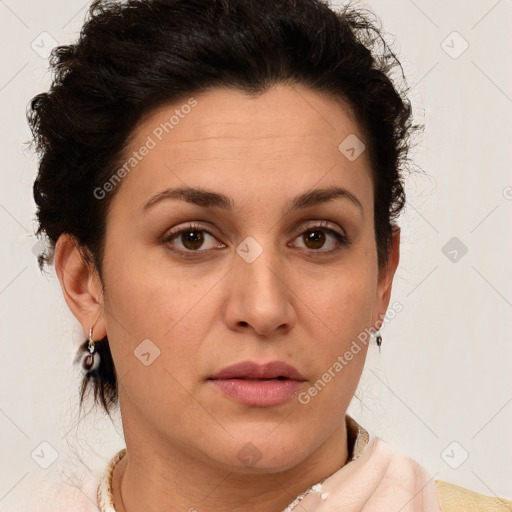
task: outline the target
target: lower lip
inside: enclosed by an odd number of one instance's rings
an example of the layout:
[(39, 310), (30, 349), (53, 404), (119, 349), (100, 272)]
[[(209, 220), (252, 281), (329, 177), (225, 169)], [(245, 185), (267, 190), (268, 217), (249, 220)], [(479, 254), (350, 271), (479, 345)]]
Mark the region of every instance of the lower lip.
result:
[(224, 379), (214, 379), (210, 381), (228, 396), (237, 401), (247, 405), (259, 407), (267, 407), (280, 404), (284, 402), (294, 395), (303, 386), (304, 382), (300, 381), (287, 379), (281, 380), (274, 379), (266, 380)]

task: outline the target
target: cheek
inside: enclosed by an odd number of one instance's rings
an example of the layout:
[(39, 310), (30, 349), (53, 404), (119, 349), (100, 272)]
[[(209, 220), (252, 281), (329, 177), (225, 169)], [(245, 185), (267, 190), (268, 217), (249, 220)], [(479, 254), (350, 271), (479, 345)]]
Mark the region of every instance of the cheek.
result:
[(159, 418), (163, 425), (173, 425), (173, 411), (180, 410), (186, 420), (199, 413), (194, 412), (195, 402), (190, 400), (190, 393), (193, 389), (192, 375), (196, 375), (202, 370), (198, 357), (200, 345), (211, 325), (209, 312), (212, 308), (208, 301), (198, 302), (198, 297), (203, 296), (208, 289), (208, 284), (178, 288), (175, 281), (173, 286), (169, 279), (163, 282), (161, 273), (157, 277), (154, 268), (142, 266), (137, 270), (128, 257), (123, 263), (111, 269), (105, 289), (107, 328), (111, 350), (120, 386), (120, 398), (124, 395), (128, 402), (140, 409), (146, 418)]
[(307, 415), (310, 427), (314, 429), (328, 430), (337, 424), (347, 409), (356, 390), (364, 364), (370, 339), (368, 328), (370, 324), (372, 309), (375, 296), (372, 272), (341, 275), (331, 287), (318, 294), (310, 294), (309, 300), (314, 304), (318, 317), (311, 317), (308, 328), (311, 340), (314, 340), (314, 346), (306, 347), (315, 375), (297, 399), (300, 405), (299, 411)]
[(107, 326), (112, 354), (119, 375), (127, 375), (124, 385), (144, 403), (154, 393), (154, 389), (159, 389), (159, 397), (154, 397), (170, 403), (179, 401), (180, 384), (189, 390), (193, 384), (191, 376), (204, 372), (199, 359), (201, 344), (208, 336), (216, 317), (218, 295), (213, 290), (219, 276), (207, 275), (199, 279), (189, 279), (183, 271), (167, 264), (157, 263), (134, 252), (121, 259), (115, 259), (113, 250), (109, 253), (109, 259), (105, 258), (105, 291)]
[[(353, 290), (333, 306), (330, 314), (326, 316), (325, 324), (329, 328), (316, 329), (316, 334), (312, 332), (313, 338), (317, 341), (313, 357), (317, 362), (316, 366), (317, 376), (325, 382), (334, 382), (329, 386), (331, 392), (339, 395), (340, 391), (345, 397), (347, 393), (347, 387), (355, 388), (364, 364), (367, 350), (370, 340), (368, 328), (371, 315), (370, 299), (364, 291), (358, 295), (357, 290)], [(319, 336), (320, 332), (324, 332), (324, 337)]]
[[(188, 279), (182, 268), (166, 259), (163, 250), (148, 250), (140, 243), (134, 247), (133, 241), (117, 237), (105, 249), (105, 287), (108, 292), (109, 304), (109, 311), (114, 320), (113, 329), (123, 328), (132, 337), (144, 339), (152, 336), (156, 339), (162, 338), (193, 312), (200, 299), (206, 295), (214, 282), (214, 276), (200, 279)], [(132, 251), (120, 251), (124, 247), (133, 247)]]
[(305, 326), (309, 333), (308, 339), (315, 341), (310, 347), (306, 347), (315, 372), (315, 377), (299, 402), (325, 419), (334, 421), (348, 406), (356, 389), (363, 368), (370, 339), (369, 331), (376, 291), (376, 275), (371, 266), (358, 264), (349, 266), (335, 274), (336, 278), (325, 282), (324, 286), (309, 293), (306, 303), (314, 305), (313, 309), (316, 315), (304, 312), (304, 317), (310, 318)]
[(338, 273), (337, 277), (333, 278), (317, 289), (309, 288), (309, 292), (304, 288), (305, 299), (304, 303), (306, 307), (310, 306), (316, 315), (316, 319), (312, 317), (311, 322), (324, 332), (329, 345), (334, 338), (336, 347), (340, 348), (352, 337), (356, 337), (362, 330), (369, 327), (376, 296), (376, 284), (374, 274), (367, 269), (347, 269)]

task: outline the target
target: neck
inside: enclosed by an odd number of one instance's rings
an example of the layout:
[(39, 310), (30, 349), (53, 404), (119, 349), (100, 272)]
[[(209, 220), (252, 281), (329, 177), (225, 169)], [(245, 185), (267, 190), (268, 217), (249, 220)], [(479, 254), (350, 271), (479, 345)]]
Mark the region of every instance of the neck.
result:
[[(115, 468), (112, 480), (112, 489), (116, 512), (133, 512), (141, 509), (147, 512), (198, 512), (246, 512), (265, 511), (280, 512), (299, 495), (315, 484), (334, 473), (344, 465), (348, 456), (346, 424), (343, 417), (338, 428), (312, 453), (293, 467), (284, 471), (272, 472), (261, 470), (257, 473), (241, 473), (239, 468), (223, 468), (185, 453), (178, 446), (172, 445), (167, 441), (156, 440), (138, 421), (137, 429), (130, 428), (130, 421), (123, 417), (127, 453)], [(139, 440), (153, 439), (151, 443)]]

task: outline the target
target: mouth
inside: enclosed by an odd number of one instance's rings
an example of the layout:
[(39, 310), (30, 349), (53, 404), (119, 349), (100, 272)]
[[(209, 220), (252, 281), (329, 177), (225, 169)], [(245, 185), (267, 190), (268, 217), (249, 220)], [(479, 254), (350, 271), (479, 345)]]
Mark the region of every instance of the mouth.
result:
[(254, 378), (238, 377), (234, 377), (240, 380), (258, 381), (277, 380), (294, 380), (292, 379), (288, 379), (288, 377), (282, 376), (277, 376), (279, 377), (271, 378)]
[(275, 406), (287, 401), (302, 388), (306, 379), (297, 369), (290, 365), (281, 361), (274, 361), (261, 365), (250, 361), (246, 361), (225, 368), (207, 380), (226, 397), (249, 406), (260, 407), (266, 407)]
[(250, 361), (245, 361), (227, 367), (209, 378), (213, 380), (224, 379), (268, 380), (272, 380), (277, 379), (284, 380), (286, 379), (298, 381), (306, 381), (305, 377), (294, 367), (282, 361), (272, 361), (264, 364), (260, 364)]

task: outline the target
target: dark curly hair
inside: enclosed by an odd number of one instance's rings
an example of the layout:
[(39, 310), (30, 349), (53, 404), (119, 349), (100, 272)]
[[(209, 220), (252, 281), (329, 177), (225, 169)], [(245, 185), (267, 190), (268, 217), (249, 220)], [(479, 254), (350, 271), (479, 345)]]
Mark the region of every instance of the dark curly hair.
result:
[[(232, 88), (258, 95), (277, 83), (298, 84), (345, 101), (353, 110), (364, 135), (373, 173), (375, 230), (379, 266), (386, 263), (392, 235), (392, 226), (404, 205), (405, 198), (402, 177), (408, 158), (411, 134), (418, 127), (413, 124), (403, 71), (398, 60), (385, 41), (380, 27), (372, 13), (347, 6), (336, 13), (322, 0), (136, 0), (105, 2), (93, 1), (77, 43), (54, 48), (50, 58), (53, 77), (51, 88), (31, 99), (27, 115), (39, 156), (39, 170), (33, 186), (39, 224), (36, 235), (46, 235), (50, 251), (38, 255), (39, 268), (52, 263), (55, 244), (63, 232), (72, 235), (85, 261), (94, 264), (101, 279), (106, 215), (111, 200), (119, 186), (103, 200), (94, 200), (93, 191), (106, 182), (118, 167), (123, 153), (138, 122), (160, 106), (215, 88)], [(110, 406), (118, 404), (117, 379), (106, 336), (96, 344), (102, 360), (99, 369), (84, 377), (81, 387), (80, 407), (90, 383), (94, 387), (94, 400), (109, 412)], [(400, 87), (392, 81), (400, 79)]]

